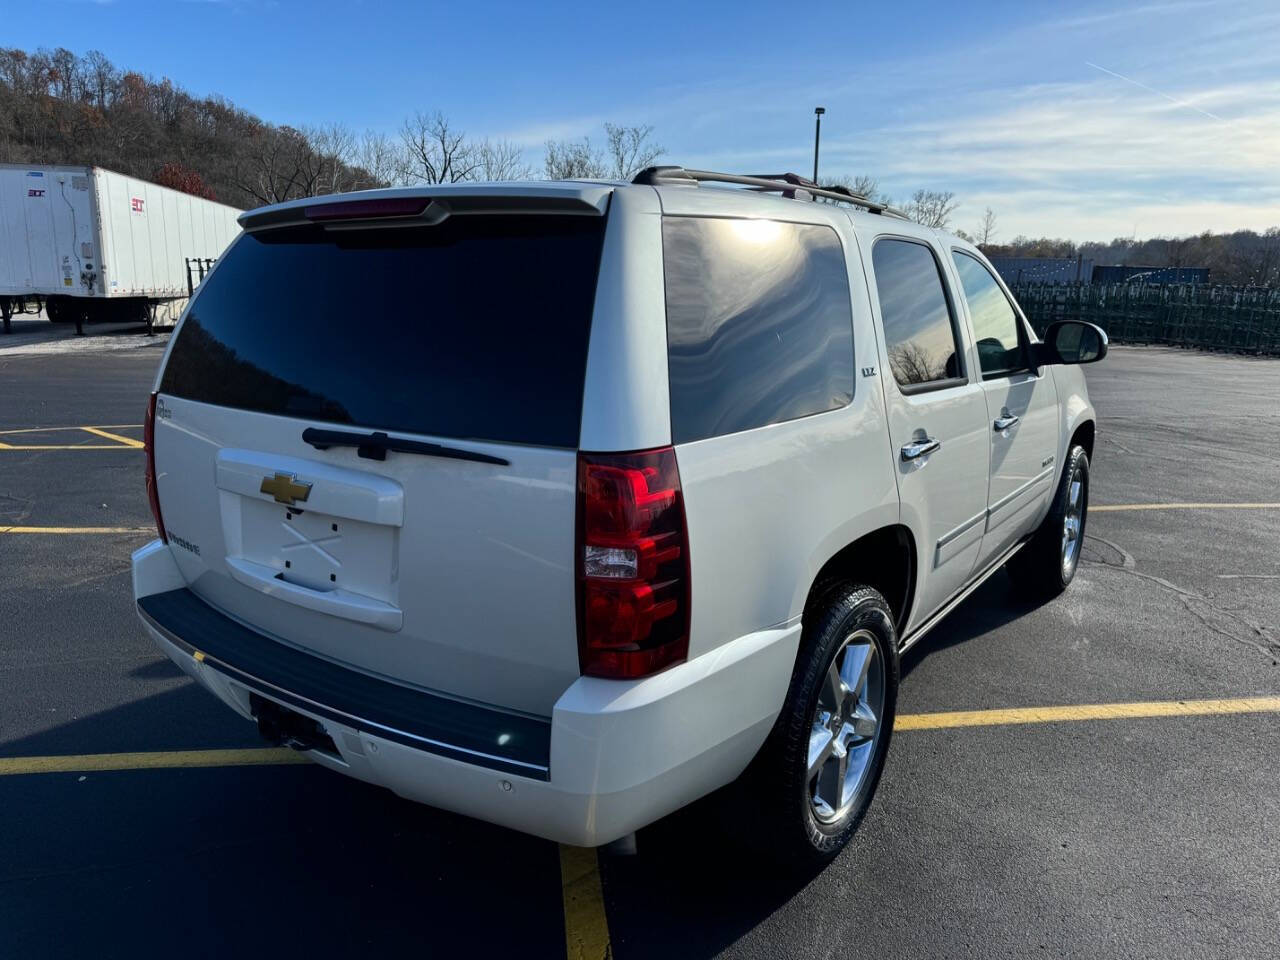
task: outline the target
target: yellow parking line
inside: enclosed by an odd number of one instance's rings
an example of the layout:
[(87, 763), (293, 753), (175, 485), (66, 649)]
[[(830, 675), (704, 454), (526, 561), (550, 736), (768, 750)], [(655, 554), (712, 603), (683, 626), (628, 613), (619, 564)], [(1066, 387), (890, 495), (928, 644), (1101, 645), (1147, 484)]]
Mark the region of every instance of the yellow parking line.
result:
[(109, 444), (43, 445), (33, 444), (13, 445), (0, 443), (0, 450), (11, 451), (53, 451), (74, 450), (78, 451), (103, 450), (126, 450), (143, 449), (143, 445), (139, 443), (135, 446), (116, 443)]
[(16, 444), (0, 441), (0, 450), (13, 451), (107, 450), (136, 449), (144, 449), (144, 444), (140, 440), (109, 432), (110, 430), (127, 429), (140, 429), (142, 425), (134, 424), (118, 424), (120, 425), (40, 427), (13, 429), (0, 431), (0, 436), (77, 431), (84, 431), (101, 438), (111, 440), (113, 444)]
[(141, 441), (115, 434), (96, 427), (83, 427), (82, 430), (91, 434), (107, 439), (116, 441), (123, 445), (131, 448), (140, 449), (144, 448), (144, 443)]
[[(996, 725), (1014, 725), (1116, 719), (1169, 718), (1273, 712), (1280, 712), (1280, 696), (1246, 698), (1090, 704), (908, 714), (898, 715), (894, 727), (895, 732)], [(245, 748), (0, 758), (0, 775), (221, 766), (264, 765), (301, 762), (303, 756), (287, 748)], [(560, 849), (567, 912), (569, 891), (573, 889), (575, 900), (588, 908), (599, 897), (599, 891), (592, 892), (589, 871), (595, 867), (594, 850), (565, 846)]]
[(1097, 505), (1089, 505), (1089, 512), (1143, 511), (1148, 510), (1204, 510), (1227, 509), (1280, 509), (1280, 502), (1258, 502), (1254, 503), (1176, 503)]
[(186, 751), (163, 751), (77, 755), (0, 758), (0, 776), (37, 774), (201, 767), (291, 764), (306, 762), (304, 756), (288, 748), (249, 748), (245, 749), (217, 749)]
[(31, 433), (60, 432), (89, 429), (107, 430), (124, 429), (142, 429), (142, 424), (105, 424), (107, 425), (80, 426), (32, 427), (28, 428), (0, 430), (0, 436)]
[(598, 866), (598, 855), (595, 849), (563, 845), (559, 847), (566, 942), (566, 953), (568, 960), (605, 960), (611, 956), (611, 945)]
[(1004, 725), (1096, 720), (1199, 716), (1269, 712), (1280, 712), (1280, 696), (1209, 700), (1189, 700), (1096, 704), (962, 711), (899, 715), (894, 724), (895, 731), (937, 729), (991, 725)]
[(109, 534), (142, 534), (154, 532), (154, 528), (150, 527), (48, 527), (26, 526), (0, 526), (0, 535), (9, 534), (33, 534), (84, 535)]

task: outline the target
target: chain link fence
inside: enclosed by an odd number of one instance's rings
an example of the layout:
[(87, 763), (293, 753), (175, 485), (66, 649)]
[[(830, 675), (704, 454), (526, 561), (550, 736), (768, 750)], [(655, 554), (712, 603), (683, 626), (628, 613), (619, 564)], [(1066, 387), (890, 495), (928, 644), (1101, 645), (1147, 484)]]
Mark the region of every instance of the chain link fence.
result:
[(1104, 284), (1050, 284), (1022, 283), (1011, 288), (1038, 334), (1054, 321), (1074, 318), (1094, 323), (1106, 330), (1112, 342), (1159, 344), (1256, 355), (1280, 355), (1280, 288), (1219, 285), (1122, 283)]

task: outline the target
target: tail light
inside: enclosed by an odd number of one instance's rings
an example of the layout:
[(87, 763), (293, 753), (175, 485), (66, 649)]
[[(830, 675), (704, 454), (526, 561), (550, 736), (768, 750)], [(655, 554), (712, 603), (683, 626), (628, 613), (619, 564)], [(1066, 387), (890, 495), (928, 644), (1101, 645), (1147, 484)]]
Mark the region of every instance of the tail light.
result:
[(584, 675), (615, 678), (638, 678), (683, 660), (687, 657), (690, 607), (690, 582), (685, 512), (674, 449), (670, 447), (627, 454), (579, 454), (577, 495), (579, 639), (580, 665)]
[(160, 538), (167, 544), (167, 535), (158, 498), (156, 479), (154, 439), (155, 435), (155, 419), (157, 403), (157, 393), (153, 392), (149, 399), (145, 417), (143, 434), (146, 464), (145, 469), (145, 485), (150, 507)]
[(309, 206), (303, 212), (310, 221), (337, 221), (420, 216), (431, 202), (430, 198), (418, 197), (391, 197), (359, 200), (350, 200)]

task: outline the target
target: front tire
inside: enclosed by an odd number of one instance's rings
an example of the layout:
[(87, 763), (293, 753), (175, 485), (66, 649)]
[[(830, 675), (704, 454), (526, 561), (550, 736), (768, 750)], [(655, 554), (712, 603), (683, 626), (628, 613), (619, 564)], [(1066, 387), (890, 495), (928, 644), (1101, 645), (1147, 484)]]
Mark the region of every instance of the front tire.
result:
[(883, 597), (872, 588), (843, 585), (832, 588), (807, 616), (798, 657), (782, 712), (755, 765), (755, 781), (760, 790), (773, 850), (785, 862), (806, 867), (819, 867), (835, 857), (849, 840), (867, 811), (883, 768), (893, 726), (899, 677), (897, 638), (892, 612)]
[(1049, 512), (1030, 541), (1008, 561), (1007, 569), (1016, 588), (1036, 599), (1049, 599), (1063, 592), (1073, 579), (1079, 564), (1087, 519), (1089, 488), (1089, 459), (1083, 446), (1076, 445), (1071, 448)]

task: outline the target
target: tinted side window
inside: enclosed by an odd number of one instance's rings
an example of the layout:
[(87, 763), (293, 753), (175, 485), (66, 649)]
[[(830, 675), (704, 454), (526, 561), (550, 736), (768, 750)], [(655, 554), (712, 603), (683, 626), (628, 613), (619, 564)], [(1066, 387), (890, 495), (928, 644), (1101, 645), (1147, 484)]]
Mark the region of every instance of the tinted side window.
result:
[(982, 263), (972, 256), (956, 251), (953, 256), (968, 306), (983, 375), (999, 374), (1027, 367), (1023, 346), (1019, 336), (1019, 319), (1004, 293), (994, 278)]
[(760, 220), (668, 217), (663, 224), (672, 428), (674, 442), (682, 443), (745, 430), (838, 408), (851, 402), (854, 386), (851, 304), (846, 265), (839, 238), (831, 227)]
[(925, 244), (904, 240), (880, 239), (873, 248), (873, 264), (890, 365), (898, 384), (906, 386), (919, 385), (963, 376), (950, 306), (945, 293), (939, 263)]

